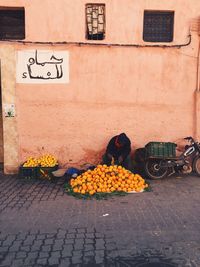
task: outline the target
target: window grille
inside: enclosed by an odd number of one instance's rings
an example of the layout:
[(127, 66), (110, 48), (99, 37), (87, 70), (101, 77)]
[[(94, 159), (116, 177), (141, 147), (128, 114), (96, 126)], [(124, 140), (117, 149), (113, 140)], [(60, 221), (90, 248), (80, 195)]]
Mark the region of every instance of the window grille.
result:
[(0, 39), (12, 39), (16, 40), (25, 39), (25, 13), (24, 8), (20, 8), (0, 7)]
[(174, 12), (170, 11), (145, 11), (144, 14), (144, 21), (143, 36), (143, 40), (147, 42), (171, 42), (173, 41), (174, 23)]
[(103, 40), (105, 37), (105, 5), (103, 4), (87, 4), (86, 7), (86, 28), (87, 26), (86, 38), (89, 40)]

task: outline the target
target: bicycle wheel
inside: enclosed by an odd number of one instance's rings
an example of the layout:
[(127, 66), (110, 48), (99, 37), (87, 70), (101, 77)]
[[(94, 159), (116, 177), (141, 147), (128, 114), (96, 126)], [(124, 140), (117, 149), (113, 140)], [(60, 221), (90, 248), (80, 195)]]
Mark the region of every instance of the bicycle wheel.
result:
[(150, 159), (145, 162), (145, 171), (147, 175), (150, 179), (155, 179), (153, 180), (160, 179), (164, 178), (167, 174), (168, 168), (166, 167), (161, 167), (160, 164), (160, 160)]

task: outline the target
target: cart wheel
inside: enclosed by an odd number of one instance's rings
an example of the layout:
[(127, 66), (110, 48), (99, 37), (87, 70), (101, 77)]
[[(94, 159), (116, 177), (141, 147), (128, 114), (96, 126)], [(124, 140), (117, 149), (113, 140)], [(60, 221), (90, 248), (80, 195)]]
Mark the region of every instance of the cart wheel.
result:
[(150, 159), (145, 162), (145, 171), (147, 175), (150, 179), (154, 179), (155, 180), (164, 178), (167, 175), (168, 169), (167, 167), (160, 167), (160, 160)]

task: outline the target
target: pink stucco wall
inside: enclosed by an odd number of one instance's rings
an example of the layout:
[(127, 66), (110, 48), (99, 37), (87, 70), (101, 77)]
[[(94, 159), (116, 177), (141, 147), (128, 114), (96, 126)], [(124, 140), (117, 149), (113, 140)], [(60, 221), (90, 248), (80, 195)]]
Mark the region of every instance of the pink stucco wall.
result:
[(37, 41), (85, 41), (85, 3), (105, 3), (106, 7), (106, 42), (119, 43), (142, 43), (143, 14), (144, 10), (170, 10), (175, 11), (175, 34), (174, 43), (184, 43), (189, 30), (189, 24), (191, 21), (199, 16), (200, 4), (199, 0), (161, 0), (139, 0), (100, 0), (96, 1), (90, 0), (42, 0), (29, 1), (25, 0), (0, 0), (0, 6), (24, 6), (26, 11), (26, 40)]
[[(41, 153), (48, 152), (55, 154), (61, 163), (77, 164), (96, 161), (101, 155), (109, 139), (114, 135), (125, 131), (132, 141), (133, 150), (137, 147), (142, 146), (149, 141), (170, 141), (189, 135), (194, 135), (196, 130), (195, 117), (195, 98), (197, 67), (197, 59), (199, 38), (197, 32), (192, 32), (192, 41), (190, 45), (182, 48), (130, 47), (59, 45), (14, 44), (16, 51), (32, 49), (59, 50), (69, 51), (70, 59), (70, 80), (69, 84), (60, 85), (16, 84), (16, 96), (17, 124), (19, 140), (19, 162), (23, 161), (28, 155), (37, 155)], [(160, 10), (175, 10), (175, 21), (174, 42), (167, 45), (187, 43), (190, 25), (200, 16), (200, 2), (196, 0), (163, 0), (141, 1), (133, 0), (103, 0), (95, 2), (106, 4), (106, 38), (103, 43), (145, 44), (142, 39), (143, 17), (143, 9)], [(34, 0), (33, 2), (8, 0), (0, 2), (10, 6), (16, 5), (26, 7), (27, 41), (56, 41), (85, 42), (85, 4), (94, 1), (76, 0), (61, 1), (47, 0)]]
[(22, 157), (28, 154), (37, 153), (44, 147), (45, 151), (55, 152), (64, 163), (70, 160), (74, 162), (91, 160), (89, 155), (94, 156), (105, 147), (106, 143), (111, 136), (123, 131), (127, 133), (133, 141), (133, 148), (144, 145), (147, 141), (158, 140), (168, 141), (194, 133), (194, 100), (196, 65), (193, 57), (182, 55), (179, 50), (158, 49), (118, 48), (88, 47), (90, 48), (69, 47), (70, 57), (70, 83), (66, 85), (17, 85), (18, 113), (18, 125), (20, 145), (20, 153)]

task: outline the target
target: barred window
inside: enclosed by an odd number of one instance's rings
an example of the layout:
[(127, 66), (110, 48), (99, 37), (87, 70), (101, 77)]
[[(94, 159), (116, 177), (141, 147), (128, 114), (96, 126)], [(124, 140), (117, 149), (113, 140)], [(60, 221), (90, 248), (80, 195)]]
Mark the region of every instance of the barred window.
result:
[(174, 12), (172, 11), (144, 11), (144, 21), (143, 36), (143, 40), (147, 42), (171, 42), (173, 41), (174, 23)]
[(86, 25), (87, 29), (86, 34), (86, 38), (89, 40), (103, 40), (105, 37), (105, 4), (86, 4)]
[(0, 7), (0, 39), (16, 39), (14, 40), (21, 39), (25, 39), (25, 13), (24, 8), (4, 7)]

